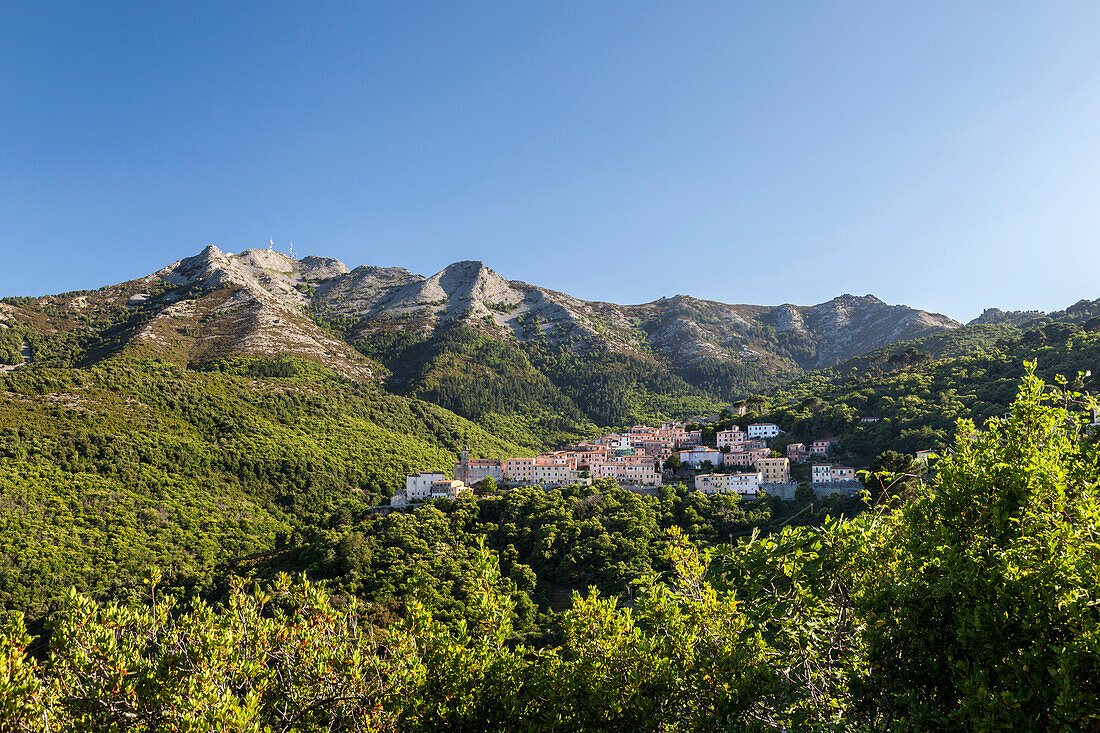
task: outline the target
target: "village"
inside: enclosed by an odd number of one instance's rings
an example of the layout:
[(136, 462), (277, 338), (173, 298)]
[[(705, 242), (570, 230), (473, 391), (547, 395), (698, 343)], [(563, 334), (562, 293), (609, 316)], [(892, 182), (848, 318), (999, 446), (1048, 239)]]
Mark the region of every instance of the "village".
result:
[(657, 427), (637, 425), (622, 433), (613, 433), (533, 457), (471, 458), (467, 447), (462, 450), (451, 479), (442, 471), (423, 471), (406, 476), (406, 487), (391, 499), (391, 506), (398, 507), (439, 498), (455, 499), (492, 479), (492, 486), (512, 487), (537, 485), (547, 489), (574, 484), (587, 484), (600, 479), (611, 479), (624, 489), (651, 492), (671, 478), (707, 495), (733, 493), (752, 500), (763, 493), (792, 500), (799, 483), (791, 479), (791, 465), (812, 461), (809, 484), (816, 497), (834, 494), (853, 495), (863, 490), (854, 468), (825, 461), (833, 446), (830, 439), (813, 440), (808, 449), (804, 443), (789, 443), (784, 457), (768, 445), (784, 432), (775, 423), (756, 423), (715, 432), (715, 446), (703, 445), (703, 429), (689, 430), (687, 423), (667, 422)]

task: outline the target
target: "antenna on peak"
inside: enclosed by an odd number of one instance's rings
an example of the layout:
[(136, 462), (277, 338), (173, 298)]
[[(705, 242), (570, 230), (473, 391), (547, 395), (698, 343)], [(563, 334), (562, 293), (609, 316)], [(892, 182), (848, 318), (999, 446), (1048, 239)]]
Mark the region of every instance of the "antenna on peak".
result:
[(273, 240), (271, 239), (269, 239), (269, 251), (273, 251), (274, 245)]
[(290, 244), (289, 255), (290, 259), (294, 260), (293, 249), (293, 243), (291, 240)]

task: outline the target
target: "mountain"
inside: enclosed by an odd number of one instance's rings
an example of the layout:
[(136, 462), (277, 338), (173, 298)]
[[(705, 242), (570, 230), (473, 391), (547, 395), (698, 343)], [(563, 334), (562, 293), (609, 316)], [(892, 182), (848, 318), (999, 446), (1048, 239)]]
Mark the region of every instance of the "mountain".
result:
[[(498, 432), (526, 445), (580, 436), (600, 426), (681, 417), (717, 410), (723, 403), (773, 386), (808, 370), (823, 368), (891, 344), (957, 329), (960, 324), (944, 316), (863, 296), (843, 295), (816, 306), (733, 305), (681, 295), (632, 306), (588, 300), (502, 276), (479, 261), (458, 261), (428, 278), (396, 267), (359, 266), (352, 270), (336, 259), (312, 256), (298, 260), (271, 250), (252, 249), (233, 255), (211, 246), (143, 278), (90, 291), (35, 298), (6, 298), (0, 316), (0, 358), (17, 365), (26, 353), (39, 366), (87, 366), (112, 355), (125, 359), (158, 359), (196, 367), (226, 358), (290, 356), (316, 362), (355, 382), (385, 382), (392, 391), (433, 401), (464, 416), (497, 424)], [(517, 430), (515, 420), (528, 419), (528, 426)]]
[(195, 366), (222, 357), (289, 355), (318, 362), (349, 378), (364, 382), (379, 379), (384, 371), (346, 343), (335, 338), (311, 320), (304, 310), (309, 301), (298, 289), (311, 280), (347, 273), (347, 268), (335, 260), (313, 257), (297, 261), (278, 253), (252, 249), (231, 256), (210, 245), (197, 256), (182, 259), (146, 277), (99, 289), (39, 298), (7, 298), (0, 319), (9, 330), (8, 341), (17, 333), (23, 334), (31, 348), (31, 360), (54, 366), (87, 365), (114, 353), (136, 358), (157, 358)]
[(509, 334), (521, 342), (534, 340), (571, 344), (574, 350), (604, 348), (644, 358), (658, 357), (673, 367), (686, 367), (708, 358), (781, 367), (821, 368), (894, 342), (961, 325), (947, 317), (899, 305), (889, 306), (875, 297), (844, 295), (817, 306), (781, 306), (732, 305), (680, 295), (638, 305), (623, 305), (579, 299), (560, 292), (504, 278), (479, 261), (456, 262), (428, 279), (399, 268), (358, 267), (346, 277), (335, 277), (317, 286), (310, 307), (323, 319), (351, 318), (357, 322), (348, 335), (354, 339), (396, 327), (426, 337), (441, 327), (456, 322)]

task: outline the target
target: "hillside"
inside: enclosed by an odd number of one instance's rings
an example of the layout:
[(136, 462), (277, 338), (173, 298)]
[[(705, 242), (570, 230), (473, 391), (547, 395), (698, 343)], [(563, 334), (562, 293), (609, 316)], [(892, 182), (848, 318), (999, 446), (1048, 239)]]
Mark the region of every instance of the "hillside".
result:
[(183, 370), (171, 363), (110, 361), (91, 368), (34, 368), (0, 376), (0, 607), (40, 613), (71, 585), (92, 593), (117, 596), (135, 583), (141, 570), (152, 562), (164, 567), (174, 585), (207, 587), (218, 565), (240, 555), (269, 551), (298, 528), (322, 525), (346, 502), (367, 506), (403, 486), (404, 473), (424, 469), (450, 469), (462, 444), (469, 444), (475, 455), (526, 455), (525, 448), (497, 439), (470, 422), (429, 403), (394, 395), (347, 379), (302, 360), (235, 360), (214, 362), (207, 371)]
[[(765, 416), (788, 431), (785, 442), (807, 442), (818, 437), (833, 437), (839, 441), (839, 453), (861, 465), (868, 465), (875, 456), (888, 450), (910, 453), (923, 449), (937, 450), (951, 442), (957, 419), (969, 419), (980, 425), (989, 418), (1004, 415), (1012, 401), (1026, 361), (1036, 361), (1038, 374), (1048, 381), (1061, 374), (1073, 380), (1078, 373), (1092, 372), (1076, 382), (1076, 388), (1096, 393), (1100, 387), (1100, 321), (1087, 321), (1081, 326), (1067, 322), (1041, 320), (1026, 331), (1004, 323), (970, 325), (948, 333), (901, 344), (792, 381), (770, 393)], [(860, 417), (880, 418), (876, 423), (862, 423)]]

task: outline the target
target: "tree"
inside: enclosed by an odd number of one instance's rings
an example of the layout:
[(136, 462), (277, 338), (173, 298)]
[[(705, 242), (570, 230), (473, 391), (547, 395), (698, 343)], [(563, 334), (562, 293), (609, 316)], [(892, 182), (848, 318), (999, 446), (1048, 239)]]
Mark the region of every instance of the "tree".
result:
[(498, 488), (496, 480), (493, 476), (487, 476), (480, 481), (478, 495), (481, 496), (490, 495), (495, 494)]
[(809, 483), (802, 482), (797, 486), (794, 496), (795, 501), (802, 503), (808, 503), (815, 500), (816, 496), (812, 488)]
[(1054, 395), (1046, 391), (1031, 362), (1008, 421), (990, 421), (981, 432), (967, 421), (960, 421), (954, 449), (938, 462), (936, 490), (927, 490), (901, 512), (882, 523), (881, 565), (858, 580), (857, 605), (865, 616), (868, 668), (875, 671), (859, 685), (860, 700), (906, 729), (1086, 729), (1100, 719), (1100, 655), (1088, 639), (1100, 638), (1100, 612), (1091, 600), (1100, 597), (1100, 494), (1097, 490), (1097, 447), (1081, 443), (1083, 418), (1069, 409), (1082, 398), (1061, 385)]

